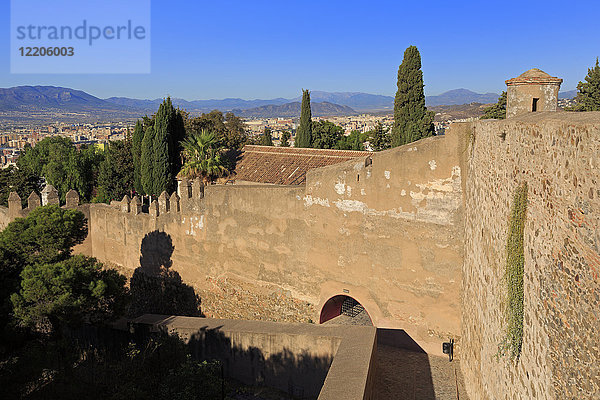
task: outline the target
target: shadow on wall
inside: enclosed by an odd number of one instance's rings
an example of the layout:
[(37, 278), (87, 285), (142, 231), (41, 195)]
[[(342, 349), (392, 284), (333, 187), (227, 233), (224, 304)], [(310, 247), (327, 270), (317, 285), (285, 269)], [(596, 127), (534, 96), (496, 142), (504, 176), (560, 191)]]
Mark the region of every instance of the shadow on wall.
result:
[(235, 344), (218, 327), (213, 329), (203, 327), (190, 338), (189, 344), (191, 353), (194, 358), (201, 360), (221, 360), (226, 377), (235, 379), (247, 385), (272, 387), (287, 393), (295, 398), (304, 399), (316, 399), (320, 393), (334, 356), (314, 356), (305, 351), (296, 353), (284, 347), (280, 352), (266, 356), (260, 348), (254, 347), (243, 348)]
[(140, 267), (135, 270), (130, 280), (131, 301), (129, 315), (133, 317), (148, 313), (190, 316), (204, 316), (201, 312), (201, 300), (192, 287), (184, 283), (178, 273), (171, 269), (172, 265), (171, 258), (174, 248), (170, 235), (159, 231), (152, 231), (143, 238), (141, 245)]

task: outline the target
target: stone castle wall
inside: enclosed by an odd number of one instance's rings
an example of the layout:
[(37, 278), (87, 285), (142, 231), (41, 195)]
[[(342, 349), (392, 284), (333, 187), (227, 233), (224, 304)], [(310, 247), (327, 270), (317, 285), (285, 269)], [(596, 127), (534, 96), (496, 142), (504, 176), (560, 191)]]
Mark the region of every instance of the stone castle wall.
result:
[[(445, 137), (431, 138), (367, 157), (308, 172), (306, 187), (235, 185), (217, 185), (181, 192), (181, 200), (174, 195), (150, 206), (150, 213), (141, 213), (138, 205), (129, 201), (79, 206), (89, 218), (89, 237), (77, 250), (132, 272), (142, 264), (170, 266), (201, 292), (208, 289), (207, 282), (242, 282), (252, 286), (251, 293), (283, 293), (293, 302), (307, 301), (311, 305), (297, 308), (300, 315), (317, 321), (320, 308), (332, 295), (350, 295), (363, 304), (376, 326), (402, 328), (428, 352), (439, 355), (442, 341), (458, 337), (457, 352), (471, 399), (537, 398), (541, 399), (592, 398), (600, 391), (600, 351), (598, 345), (600, 302), (600, 113), (541, 113), (499, 121), (482, 121), (452, 125)], [(498, 352), (506, 333), (507, 286), (505, 279), (506, 247), (510, 209), (517, 186), (528, 184), (528, 205), (525, 224), (524, 329), (522, 352), (516, 362)], [(234, 298), (240, 310), (250, 309), (275, 315), (283, 312), (278, 298), (265, 305), (229, 286), (223, 299)], [(0, 207), (0, 229), (16, 214)]]
[[(362, 303), (376, 326), (403, 328), (425, 348), (435, 353), (441, 353), (441, 342), (451, 336), (457, 338), (460, 331), (459, 294), (462, 260), (462, 191), (458, 136), (451, 134), (324, 168), (313, 170), (308, 174), (306, 187), (243, 185), (212, 185), (205, 187), (202, 199), (197, 189), (190, 199), (186, 190), (180, 191), (179, 210), (171, 204), (168, 213), (165, 205), (157, 204), (158, 216), (137, 212), (137, 207), (120, 205), (90, 205), (91, 256), (132, 270), (139, 267), (141, 258), (163, 256), (144, 254), (144, 240), (157, 249), (174, 247), (168, 259), (186, 283), (195, 286), (202, 294), (214, 280), (254, 284), (252, 291), (287, 292), (292, 300), (309, 302), (312, 306), (300, 308), (305, 320), (318, 321), (322, 305), (334, 295), (348, 295)], [(251, 300), (239, 299), (240, 310), (252, 308)], [(152, 243), (152, 237), (160, 237), (170, 243)], [(213, 313), (213, 317), (232, 317)]]
[[(534, 399), (595, 398), (600, 392), (600, 349), (599, 344), (600, 318), (600, 113), (537, 113), (502, 121), (484, 121), (463, 125), (460, 129), (471, 130), (473, 147), (469, 151), (465, 196), (465, 260), (463, 274), (461, 363), (467, 388), (472, 399)], [(524, 237), (525, 268), (524, 275), (524, 331), (522, 351), (518, 362), (510, 361), (509, 357), (498, 357), (498, 346), (506, 335), (506, 313), (507, 285), (505, 279), (506, 250), (510, 209), (516, 188), (525, 181), (528, 185), (528, 201)]]

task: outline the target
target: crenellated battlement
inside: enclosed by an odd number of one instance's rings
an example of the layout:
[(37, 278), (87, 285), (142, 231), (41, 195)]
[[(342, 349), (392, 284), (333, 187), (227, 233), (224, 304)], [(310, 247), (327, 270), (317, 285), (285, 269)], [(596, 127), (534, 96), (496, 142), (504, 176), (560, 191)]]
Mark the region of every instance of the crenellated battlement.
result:
[(142, 198), (136, 195), (132, 199), (126, 194), (121, 201), (115, 201), (111, 202), (111, 206), (119, 209), (122, 213), (137, 215), (148, 215), (155, 217), (168, 214), (193, 212), (198, 210), (204, 195), (204, 184), (199, 178), (192, 181), (185, 179), (180, 179), (178, 182), (177, 191), (170, 193), (164, 191), (155, 199), (148, 204), (143, 204)]
[[(36, 208), (51, 204), (60, 205), (58, 191), (51, 185), (46, 185), (40, 195), (33, 190), (27, 198), (27, 207), (23, 208), (21, 197), (15, 192), (10, 192), (8, 200), (8, 207), (4, 207), (0, 206), (0, 230), (4, 229), (10, 222), (17, 218), (21, 218), (25, 217)], [(62, 207), (71, 209), (76, 208), (80, 208), (80, 198), (78, 193), (74, 190), (69, 190), (66, 194), (66, 202)]]

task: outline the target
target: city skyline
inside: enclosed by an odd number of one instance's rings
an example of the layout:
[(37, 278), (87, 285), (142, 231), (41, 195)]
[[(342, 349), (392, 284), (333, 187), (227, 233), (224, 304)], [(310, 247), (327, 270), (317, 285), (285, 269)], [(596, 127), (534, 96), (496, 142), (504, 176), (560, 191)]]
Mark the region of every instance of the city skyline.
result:
[[(509, 2), (500, 10), (473, 2), (449, 5), (441, 2), (430, 2), (426, 5), (374, 2), (366, 10), (357, 2), (304, 2), (302, 6), (267, 2), (246, 3), (231, 1), (221, 5), (178, 2), (167, 4), (152, 1), (152, 61), (150, 74), (75, 74), (67, 75), (9, 74), (9, 56), (0, 60), (0, 86), (45, 85), (68, 87), (84, 91), (101, 98), (116, 96), (149, 99), (170, 96), (189, 100), (231, 98), (258, 99), (298, 97), (301, 88), (332, 92), (360, 92), (394, 96), (396, 85), (396, 73), (406, 47), (416, 45), (421, 52), (426, 95), (435, 95), (457, 88), (465, 88), (480, 93), (504, 91), (504, 81), (534, 66), (563, 79), (562, 91), (573, 90), (593, 64), (598, 53), (593, 36), (598, 34), (586, 25), (568, 23), (599, 9), (597, 4), (570, 4), (567, 10), (557, 2), (526, 3)], [(0, 24), (10, 26), (9, 1), (2, 1)], [(4, 35), (0, 41), (0, 51), (7, 55), (11, 52), (8, 35)]]

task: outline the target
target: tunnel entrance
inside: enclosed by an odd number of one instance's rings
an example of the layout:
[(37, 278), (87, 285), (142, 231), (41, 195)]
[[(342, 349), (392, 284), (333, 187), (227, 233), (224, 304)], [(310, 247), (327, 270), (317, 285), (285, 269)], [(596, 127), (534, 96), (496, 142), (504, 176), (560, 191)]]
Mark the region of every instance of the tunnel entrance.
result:
[(320, 324), (326, 323), (330, 323), (350, 325), (373, 325), (371, 318), (363, 306), (356, 300), (350, 296), (342, 295), (338, 295), (329, 299), (324, 305), (321, 311), (320, 318)]

